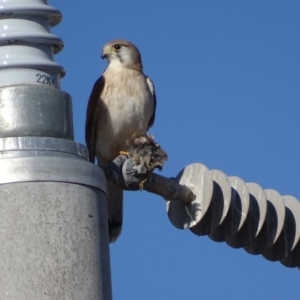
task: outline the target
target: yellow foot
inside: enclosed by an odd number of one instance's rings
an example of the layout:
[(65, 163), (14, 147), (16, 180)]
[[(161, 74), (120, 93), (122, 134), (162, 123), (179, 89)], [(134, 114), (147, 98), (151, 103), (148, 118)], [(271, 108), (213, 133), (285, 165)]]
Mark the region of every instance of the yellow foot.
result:
[(120, 150), (119, 155), (129, 156), (129, 152), (123, 151), (121, 151)]
[(140, 190), (143, 190), (144, 186), (144, 184), (147, 180), (147, 178), (144, 179), (144, 180), (140, 182), (139, 187)]

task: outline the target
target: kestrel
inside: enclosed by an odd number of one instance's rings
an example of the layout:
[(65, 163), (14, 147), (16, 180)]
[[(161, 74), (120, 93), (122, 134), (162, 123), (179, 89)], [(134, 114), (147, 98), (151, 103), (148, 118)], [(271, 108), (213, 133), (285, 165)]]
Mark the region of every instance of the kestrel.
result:
[[(130, 143), (136, 137), (143, 134), (153, 125), (155, 117), (156, 99), (154, 85), (150, 78), (143, 73), (143, 67), (140, 53), (137, 47), (130, 42), (125, 40), (113, 40), (104, 46), (102, 55), (102, 59), (107, 59), (108, 65), (102, 76), (95, 83), (88, 102), (85, 135), (87, 147), (89, 151), (89, 158), (91, 162), (95, 162), (95, 156), (99, 166), (106, 166), (119, 155), (121, 151), (128, 151)], [(107, 180), (107, 186), (108, 194), (107, 199), (109, 236), (110, 242), (114, 242), (120, 234), (122, 229), (123, 213), (123, 190), (117, 187), (111, 182)]]

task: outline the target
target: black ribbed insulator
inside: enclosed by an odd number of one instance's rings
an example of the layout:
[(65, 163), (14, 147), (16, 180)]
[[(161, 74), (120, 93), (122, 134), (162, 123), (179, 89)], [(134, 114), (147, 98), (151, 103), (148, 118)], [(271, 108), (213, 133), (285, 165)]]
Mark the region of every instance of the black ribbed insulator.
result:
[(214, 241), (219, 242), (225, 241), (228, 245), (234, 248), (243, 248), (250, 254), (261, 254), (270, 261), (279, 261), (287, 267), (300, 267), (300, 203), (294, 196), (281, 196), (277, 191), (270, 189), (263, 190), (257, 183), (246, 183), (240, 178), (235, 176), (227, 177), (223, 172), (216, 170), (209, 171), (207, 167), (199, 163), (195, 163), (186, 167), (176, 178), (179, 183), (190, 187), (197, 197), (194, 201), (187, 203), (172, 200), (167, 203), (168, 216), (173, 225), (181, 229), (190, 229), (192, 233), (200, 236), (207, 235)]

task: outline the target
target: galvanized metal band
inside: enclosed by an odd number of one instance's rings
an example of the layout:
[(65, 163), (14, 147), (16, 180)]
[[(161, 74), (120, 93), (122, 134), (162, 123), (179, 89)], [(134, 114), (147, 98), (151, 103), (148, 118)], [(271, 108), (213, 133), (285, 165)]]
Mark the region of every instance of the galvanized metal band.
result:
[[(51, 153), (55, 153), (60, 152), (64, 153), (78, 156), (87, 159), (88, 157), (88, 153), (87, 148), (83, 145), (69, 140), (57, 138), (47, 137), (9, 137), (7, 138), (0, 138), (0, 157), (2, 153), (1, 152), (5, 152), (5, 154), (9, 154), (10, 157), (17, 156), (24, 156), (19, 152), (24, 152), (28, 153), (31, 151), (37, 152), (38, 150), (40, 154), (39, 156), (43, 156), (43, 153), (51, 156)], [(50, 152), (49, 154), (45, 152)]]
[(67, 93), (47, 86), (31, 85), (20, 85), (18, 86), (10, 86), (0, 88), (0, 137), (4, 138), (9, 137), (32, 136), (45, 136), (74, 140), (72, 112), (72, 104), (71, 97)]
[(22, 157), (22, 158), (0, 159), (0, 184), (7, 184), (19, 182), (60, 182), (80, 184), (97, 188), (106, 193), (106, 179), (102, 170), (93, 164), (81, 159), (65, 157)]

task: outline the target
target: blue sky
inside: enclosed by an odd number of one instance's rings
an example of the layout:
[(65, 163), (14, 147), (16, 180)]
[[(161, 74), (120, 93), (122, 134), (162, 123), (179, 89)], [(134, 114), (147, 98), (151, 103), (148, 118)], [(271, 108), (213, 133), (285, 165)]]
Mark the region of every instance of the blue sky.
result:
[[(270, 0), (232, 1), (210, 0), (169, 1), (163, 0), (141, 1), (137, 0), (119, 1), (66, 1), (51, 0), (50, 4), (61, 10), (64, 17), (63, 22), (52, 30), (65, 41), (65, 49), (54, 58), (66, 68), (67, 73), (62, 82), (62, 89), (73, 97), (74, 122), (76, 141), (84, 143), (84, 128), (87, 100), (94, 82), (102, 73), (107, 64), (100, 57), (103, 45), (108, 41), (119, 37), (130, 40), (138, 46), (142, 54), (145, 73), (151, 77), (156, 85), (158, 104), (155, 126), (150, 131), (168, 153), (170, 158), (161, 174), (168, 177), (175, 176), (185, 166), (194, 162), (201, 162), (211, 169), (220, 169), (229, 176), (238, 176), (247, 182), (256, 182), (265, 189), (273, 188), (283, 195), (292, 195), (300, 199), (299, 179), (300, 175), (300, 83), (300, 2), (296, 0)], [(240, 249), (233, 249), (225, 243), (215, 243), (207, 237), (198, 237), (187, 230), (179, 230), (172, 226), (166, 215), (166, 202), (157, 196), (144, 192), (127, 192), (125, 196), (125, 209), (123, 233), (119, 240), (111, 246), (111, 262), (114, 299), (147, 300), (160, 299), (171, 300), (194, 299), (291, 299), (299, 299), (299, 270), (286, 268), (278, 262), (269, 262), (261, 256), (253, 256)]]

